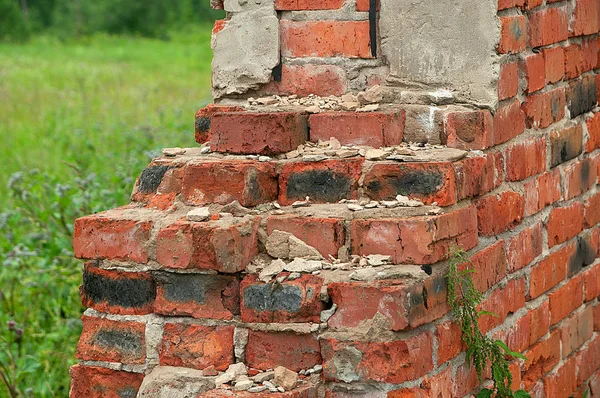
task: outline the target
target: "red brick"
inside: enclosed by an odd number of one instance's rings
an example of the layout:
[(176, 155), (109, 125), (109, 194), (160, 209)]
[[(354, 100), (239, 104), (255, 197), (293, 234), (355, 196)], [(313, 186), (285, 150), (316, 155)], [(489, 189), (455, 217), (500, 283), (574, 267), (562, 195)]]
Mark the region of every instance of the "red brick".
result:
[(568, 206), (556, 208), (552, 210), (546, 225), (548, 233), (548, 245), (551, 247), (569, 240), (583, 230), (584, 222), (584, 208), (583, 203), (576, 202)]
[(215, 35), (224, 29), (227, 23), (227, 20), (223, 19), (221, 20), (215, 20), (212, 30), (212, 35)]
[(261, 370), (272, 369), (278, 366), (283, 366), (293, 371), (297, 371), (310, 368), (322, 362), (321, 357), (319, 342), (315, 336), (309, 334), (303, 335), (290, 332), (266, 332), (249, 330), (248, 341), (246, 348), (246, 361), (249, 366)]
[(147, 263), (148, 257), (147, 244), (150, 238), (150, 232), (153, 222), (134, 219), (137, 215), (133, 209), (120, 208), (77, 219), (74, 226), (73, 239), (74, 257), (86, 259), (106, 259), (128, 261), (134, 261), (140, 263)]
[(597, 101), (597, 90), (595, 77), (592, 75), (587, 75), (579, 79), (571, 81), (568, 86), (566, 92), (566, 99), (571, 118), (574, 118), (587, 112), (591, 111), (596, 107)]
[(493, 145), (494, 134), (493, 117), (489, 111), (468, 111), (463, 112), (452, 112), (447, 115), (444, 127), (444, 132), (446, 144), (450, 147), (468, 150), (479, 150), (487, 148)]
[(529, 180), (524, 184), (525, 204), (525, 216), (529, 216), (538, 212), (547, 206), (556, 202), (562, 198), (561, 179), (559, 169), (556, 169)]
[(463, 350), (462, 333), (460, 327), (457, 323), (450, 321), (443, 323), (436, 326), (436, 335), (438, 342), (438, 349), (437, 353), (438, 361), (438, 366), (450, 360), (458, 355)]
[(216, 113), (211, 117), (210, 140), (210, 146), (213, 151), (237, 154), (261, 154), (270, 155), (288, 152), (295, 149), (308, 139), (308, 130), (306, 117), (300, 113), (290, 112), (256, 113), (246, 112), (230, 112), (226, 113)]
[(239, 281), (234, 277), (221, 275), (165, 273), (156, 273), (155, 277), (157, 284), (156, 313), (171, 316), (191, 316), (196, 318), (219, 319), (224, 319), (228, 320), (239, 314)]
[(91, 398), (109, 398), (132, 397), (136, 395), (141, 385), (145, 375), (141, 373), (132, 373), (124, 371), (118, 371), (96, 366), (85, 366), (77, 364), (70, 368), (71, 384), (69, 396), (72, 398), (86, 397)]
[(584, 274), (585, 301), (588, 302), (600, 297), (600, 264), (595, 264), (588, 269)]
[(223, 371), (227, 369), (229, 365), (235, 362), (234, 355), (233, 340), (234, 326), (215, 326), (189, 325), (177, 323), (166, 323), (159, 354), (161, 366), (175, 366), (192, 368), (201, 370), (208, 367), (213, 366), (216, 370)]
[(547, 334), (549, 328), (550, 322), (550, 315), (549, 304), (547, 300), (538, 307), (534, 309), (529, 310), (526, 316), (530, 319), (530, 327), (529, 344), (530, 346), (537, 342), (541, 338)]
[(528, 96), (522, 106), (526, 116), (526, 126), (529, 128), (545, 128), (558, 121), (564, 117), (565, 113), (566, 100), (565, 89), (562, 87), (553, 90)]
[(129, 321), (114, 321), (102, 318), (82, 316), (83, 328), (80, 338), (75, 357), (81, 360), (96, 361), (118, 362), (131, 365), (138, 364), (144, 364), (146, 359), (145, 330), (146, 325), (144, 323)]
[(394, 200), (397, 195), (405, 195), (413, 199), (417, 199), (426, 204), (431, 204), (435, 202), (440, 206), (448, 206), (456, 203), (456, 192), (454, 168), (450, 162), (405, 163), (393, 162), (376, 162), (368, 165), (364, 175), (363, 185), (366, 196), (374, 200)]
[(523, 6), (525, 0), (499, 0), (498, 3), (498, 10), (502, 10), (510, 8)]
[(589, 158), (586, 158), (571, 165), (564, 168), (564, 175), (563, 179), (564, 183), (565, 199), (571, 199), (586, 192), (596, 185), (597, 177), (597, 170)]
[(513, 351), (518, 352), (522, 352), (531, 346), (530, 339), (531, 341), (531, 317), (528, 312), (526, 315), (518, 319), (513, 326), (506, 330), (501, 330), (495, 333), (493, 338), (503, 341)]
[(321, 339), (321, 346), (323, 357), (323, 375), (326, 380), (349, 382), (361, 379), (366, 382), (375, 381), (398, 384), (410, 380), (416, 379), (426, 374), (433, 369), (432, 356), (432, 332), (424, 331), (415, 336), (392, 341), (379, 342), (341, 341), (330, 338)]
[(581, 386), (585, 380), (589, 379), (600, 366), (600, 336), (596, 335), (586, 348), (582, 350), (578, 353), (576, 358), (577, 364), (577, 384)]
[[(370, 0), (356, 0), (356, 11), (365, 12), (369, 11), (370, 7)], [(378, 11), (380, 7), (379, 0), (377, 2), (377, 9)]]
[(195, 222), (179, 221), (159, 231), (156, 239), (157, 243), (157, 261), (166, 267), (180, 269), (210, 269), (228, 273), (234, 273), (243, 270), (246, 266), (258, 252), (257, 243), (257, 233), (260, 221), (256, 218), (237, 221), (225, 219), (219, 221), (201, 222)]
[(583, 70), (583, 53), (580, 45), (576, 44), (571, 44), (565, 47), (564, 46), (565, 66), (565, 77), (568, 79), (573, 79), (578, 77), (582, 74)]
[(504, 247), (504, 240), (500, 240), (471, 256), (470, 262), (459, 265), (459, 270), (468, 269), (474, 269), (475, 273), (472, 276), (476, 289), (481, 292), (487, 291), (507, 275), (507, 264), (506, 253)]
[(552, 326), (565, 318), (582, 304), (584, 299), (583, 280), (582, 274), (570, 280), (564, 285), (558, 288), (548, 295), (550, 306), (550, 313), (551, 317), (550, 322)]
[(525, 303), (525, 278), (509, 280), (505, 287), (498, 287), (478, 306), (478, 310), (486, 310), (491, 311), (498, 316), (488, 315), (482, 315), (479, 321), (479, 326), (484, 333), (503, 323), (508, 315), (524, 307)]
[(405, 115), (404, 111), (399, 111), (390, 113), (378, 112), (367, 113), (345, 112), (328, 112), (312, 115), (309, 120), (310, 126), (310, 140), (313, 142), (326, 141), (333, 137), (339, 140), (342, 145), (363, 145), (375, 147), (392, 146), (401, 144), (402, 140), (405, 120)]
[(181, 185), (183, 172), (183, 168), (163, 158), (159, 158), (154, 161), (147, 167), (142, 172), (136, 181), (133, 192), (131, 196), (131, 201), (143, 203), (144, 207), (162, 210), (166, 210), (173, 206), (175, 199), (181, 192)]
[[(244, 108), (237, 106), (226, 106), (210, 104), (205, 107), (198, 110), (195, 115), (195, 141), (201, 144), (210, 141), (210, 136), (211, 118), (215, 113), (238, 112), (244, 111)], [(220, 21), (216, 21), (217, 24)]]
[(496, 145), (502, 143), (506, 142), (518, 136), (524, 132), (525, 128), (525, 115), (522, 109), (519, 100), (516, 99), (498, 109), (494, 117), (494, 141)]
[(558, 47), (547, 48), (543, 50), (543, 53), (545, 61), (545, 79), (547, 84), (555, 83), (563, 79), (565, 71), (564, 49), (560, 46), (556, 46)]
[(323, 280), (320, 276), (312, 275), (304, 275), (300, 278), (279, 283), (264, 283), (259, 281), (257, 275), (247, 275), (241, 283), (241, 317), (243, 322), (256, 323), (274, 323), (307, 322), (320, 323), (320, 311), (324, 309), (320, 296)]
[(574, 357), (564, 363), (551, 374), (544, 378), (544, 389), (547, 397), (565, 398), (569, 398), (573, 396), (572, 393), (576, 391), (577, 387), (576, 378), (576, 362)]
[(587, 228), (591, 227), (595, 225), (600, 222), (600, 193), (597, 193), (589, 198), (585, 203), (585, 224)]
[(284, 57), (328, 57), (341, 56), (349, 58), (371, 58), (370, 38), (369, 31), (370, 26), (368, 21), (300, 21), (282, 20), (280, 24), (281, 40), (281, 52)]
[(596, 332), (600, 331), (600, 304), (596, 304), (594, 307), (594, 329)]
[(555, 131), (550, 134), (551, 160), (551, 167), (555, 167), (561, 163), (577, 157), (582, 152), (583, 146), (583, 133), (582, 126), (580, 124), (560, 131)]
[(546, 170), (546, 141), (543, 137), (512, 144), (506, 151), (506, 181), (519, 181), (534, 175), (540, 174)]
[(417, 327), (441, 317), (449, 310), (446, 304), (446, 285), (443, 277), (431, 277), (421, 284), (408, 284), (395, 280), (378, 281), (365, 283), (361, 282), (341, 282), (328, 284), (328, 293), (333, 303), (337, 305), (337, 309), (334, 315), (328, 320), (328, 326), (333, 329), (352, 328), (372, 323), (376, 317), (386, 321), (390, 330), (397, 331)]
[(274, 165), (270, 163), (238, 159), (236, 160), (226, 160), (193, 162), (184, 167), (182, 185), (182, 198), (186, 204), (200, 206), (213, 203), (228, 204), (237, 199), (244, 206), (254, 206), (275, 200), (277, 196), (277, 178)]
[(508, 261), (508, 268), (510, 273), (514, 272), (525, 267), (541, 254), (543, 249), (542, 240), (542, 223), (536, 223), (536, 224), (522, 231), (518, 234), (510, 238), (506, 243), (506, 250)]
[(598, 46), (598, 42), (597, 38), (593, 38), (588, 40), (582, 40), (581, 44), (583, 56), (583, 72), (587, 72), (597, 68), (596, 67), (598, 62), (599, 49)]
[[(405, 219), (356, 219), (351, 222), (352, 252), (359, 255), (379, 254), (390, 255), (393, 262), (399, 264), (403, 263), (432, 264), (444, 258), (448, 253), (449, 248), (455, 244), (466, 250), (470, 249), (477, 244), (476, 215), (474, 207), (470, 206), (453, 212), (437, 216), (414, 217)], [(394, 245), (390, 245), (390, 242), (398, 242)]]
[(543, 4), (543, 0), (525, 0), (523, 8), (527, 10), (530, 10)]
[(529, 296), (533, 299), (546, 292), (564, 280), (567, 275), (569, 259), (575, 254), (575, 247), (572, 243), (552, 253), (531, 268)]
[(153, 313), (156, 292), (155, 284), (148, 272), (126, 272), (115, 270), (105, 270), (94, 267), (87, 263), (83, 273), (83, 284), (79, 287), (83, 305), (101, 312), (126, 315), (140, 315)]
[(568, 39), (568, 16), (565, 5), (564, 7), (549, 8), (529, 13), (529, 45), (532, 47), (539, 47), (559, 42)]
[(541, 53), (533, 54), (525, 57), (525, 58), (521, 65), (521, 69), (525, 77), (527, 84), (527, 93), (532, 93), (545, 87), (545, 66), (544, 55)]
[(282, 67), (282, 77), (280, 82), (271, 82), (264, 87), (264, 91), (269, 94), (290, 95), (294, 94), (303, 97), (313, 94), (325, 97), (331, 95), (340, 96), (346, 92), (348, 83), (344, 69), (338, 66), (332, 65), (288, 65), (284, 64)]
[(597, 33), (600, 27), (598, 23), (598, 16), (600, 12), (597, 0), (575, 0), (575, 9), (573, 10), (572, 19), (570, 27), (570, 35), (575, 36), (588, 35)]
[(308, 196), (313, 203), (335, 203), (342, 199), (355, 199), (357, 195), (358, 183), (362, 170), (363, 158), (339, 160), (335, 159), (318, 162), (308, 162), (296, 161), (283, 164), (279, 177), (279, 202), (283, 205), (291, 205), (294, 201), (303, 200)]
[(504, 100), (513, 97), (517, 95), (519, 86), (518, 65), (516, 62), (513, 62), (502, 65), (500, 69), (500, 74), (498, 84), (498, 100)]
[(524, 198), (521, 194), (510, 191), (507, 191), (494, 195), (487, 196), (477, 200), (475, 204), (477, 208), (478, 227), (479, 233), (488, 236), (496, 235), (509, 229), (511, 229), (522, 221), (524, 213)]
[(219, 388), (203, 393), (194, 398), (317, 398), (320, 390), (318, 385), (316, 385), (305, 378), (300, 385), (289, 391), (273, 393), (269, 392), (268, 390), (260, 393), (255, 393), (244, 391), (228, 390), (230, 389)]
[(589, 137), (585, 145), (585, 152), (592, 152), (595, 150), (600, 148), (600, 113), (595, 113), (591, 118), (587, 119), (586, 124)]
[(219, 10), (223, 10), (224, 8), (224, 0), (210, 0), (210, 5), (212, 9)]
[(331, 218), (318, 218), (287, 215), (283, 216), (269, 216), (267, 220), (267, 232), (269, 235), (275, 230), (287, 232), (315, 248), (326, 258), (330, 256), (337, 258), (339, 249), (345, 244), (346, 236), (343, 221), (339, 219)]
[(342, 7), (344, 0), (275, 0), (275, 6), (276, 10), (281, 11), (308, 10), (329, 10), (338, 9)]
[(559, 331), (555, 331), (546, 339), (541, 341), (532, 347), (526, 352), (524, 354), (527, 358), (523, 367), (523, 372), (522, 377), (525, 389), (529, 390), (537, 380), (541, 379), (546, 374), (556, 366), (560, 360), (560, 335)]
[(521, 15), (513, 16), (500, 17), (501, 27), (501, 32), (500, 41), (498, 47), (498, 53), (503, 54), (514, 53), (518, 53), (525, 50), (527, 39), (527, 19)]
[(565, 358), (577, 350), (589, 339), (592, 337), (593, 332), (593, 308), (589, 306), (582, 311), (567, 319), (560, 329), (562, 346), (562, 357)]
[[(468, 396), (470, 392), (474, 390), (477, 386), (481, 384), (474, 366), (471, 363), (463, 362), (457, 366), (451, 387), (452, 394), (451, 397), (461, 397)], [(484, 373), (489, 373), (489, 366)]]
[(455, 184), (457, 188), (457, 200), (461, 200), (470, 197), (482, 195), (492, 190), (500, 185), (503, 178), (504, 160), (502, 152), (493, 154), (490, 153), (482, 156), (469, 157), (453, 164), (455, 168)]

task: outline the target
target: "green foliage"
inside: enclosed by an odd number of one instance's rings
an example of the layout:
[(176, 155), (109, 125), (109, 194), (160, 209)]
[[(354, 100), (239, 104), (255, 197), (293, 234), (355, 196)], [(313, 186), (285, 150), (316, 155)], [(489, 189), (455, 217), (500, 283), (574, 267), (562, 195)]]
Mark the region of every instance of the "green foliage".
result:
[(27, 40), (29, 37), (29, 27), (24, 15), (15, 0), (0, 0), (0, 40), (3, 39), (11, 41), (19, 42)]
[(193, 146), (193, 112), (205, 104), (210, 91), (210, 24), (197, 29), (171, 33), (172, 42), (128, 37), (95, 36), (65, 43), (49, 37), (38, 37), (23, 45), (0, 43), (0, 136), (4, 137), (0, 144), (0, 333), (0, 397), (67, 397), (69, 382), (68, 367), (75, 363), (74, 354), (81, 328), (80, 316), (83, 310), (77, 290), (81, 280), (81, 263), (73, 258), (71, 243), (72, 225), (75, 218), (127, 203), (135, 178), (147, 164), (165, 146)]
[(459, 249), (455, 249), (450, 260), (447, 276), (448, 290), (448, 301), (454, 318), (461, 328), (463, 342), (467, 345), (466, 361), (473, 365), (481, 382), (483, 378), (483, 374), (489, 364), (491, 368), (492, 388), (484, 388), (477, 394), (477, 398), (489, 398), (493, 396), (500, 398), (506, 398), (510, 397), (521, 398), (531, 397), (528, 393), (522, 390), (512, 391), (512, 379), (507, 358), (514, 358), (527, 359), (519, 353), (511, 351), (507, 345), (499, 340), (494, 340), (481, 332), (478, 322), (481, 315), (496, 315), (488, 311), (478, 310), (477, 306), (483, 301), (483, 295), (476, 289), (471, 275), (476, 271), (470, 267), (459, 271), (459, 265), (467, 263), (472, 265), (466, 253)]

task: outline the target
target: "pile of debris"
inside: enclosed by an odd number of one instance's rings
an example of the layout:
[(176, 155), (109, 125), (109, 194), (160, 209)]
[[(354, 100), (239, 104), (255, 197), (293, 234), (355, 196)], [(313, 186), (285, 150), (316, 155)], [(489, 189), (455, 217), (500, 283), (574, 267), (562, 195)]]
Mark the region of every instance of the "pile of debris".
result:
[(305, 378), (311, 375), (320, 373), (322, 370), (322, 365), (315, 365), (312, 369), (301, 370), (299, 374), (280, 365), (274, 369), (261, 372), (255, 369), (248, 369), (244, 363), (237, 363), (229, 366), (229, 368), (223, 373), (218, 374), (215, 380), (216, 388), (231, 389), (235, 391), (246, 391), (252, 393), (259, 393), (268, 391), (273, 393), (290, 391), (305, 382)]

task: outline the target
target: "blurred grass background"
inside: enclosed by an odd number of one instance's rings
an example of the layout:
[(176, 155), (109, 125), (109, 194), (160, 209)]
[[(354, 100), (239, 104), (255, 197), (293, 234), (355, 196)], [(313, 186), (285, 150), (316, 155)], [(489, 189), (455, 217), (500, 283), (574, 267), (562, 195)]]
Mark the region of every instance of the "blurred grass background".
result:
[[(208, 0), (182, 0), (176, 13), (167, 0), (141, 2), (134, 0), (0, 0), (0, 397), (67, 397), (69, 385), (68, 367), (73, 364), (82, 310), (78, 294), (82, 264), (72, 258), (71, 236), (73, 220), (77, 217), (127, 203), (134, 180), (152, 157), (158, 155), (163, 146), (194, 146), (193, 113), (210, 100), (210, 42), (211, 20), (220, 15), (208, 11)], [(44, 13), (47, 22), (37, 20)]]

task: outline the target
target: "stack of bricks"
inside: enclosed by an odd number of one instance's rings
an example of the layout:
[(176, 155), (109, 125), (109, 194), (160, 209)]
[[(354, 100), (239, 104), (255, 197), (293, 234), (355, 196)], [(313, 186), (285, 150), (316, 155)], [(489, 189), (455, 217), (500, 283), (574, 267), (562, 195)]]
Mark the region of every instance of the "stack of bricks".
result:
[[(495, 55), (497, 99), (492, 105), (461, 101), (462, 93), (440, 95), (440, 87), (408, 89), (387, 77), (386, 61), (371, 46), (380, 47), (381, 37), (372, 38), (372, 15), (386, 12), (387, 0), (374, 9), (372, 2), (349, 0), (276, 0), (275, 7), (280, 23), (281, 76), (245, 92), (226, 96), (196, 114), (196, 138), (202, 147), (176, 151), (154, 160), (138, 177), (130, 205), (79, 219), (75, 224), (74, 247), (76, 257), (86, 259), (81, 294), (86, 310), (77, 354), (80, 364), (73, 366), (71, 397), (158, 397), (169, 396), (220, 397), (339, 398), (462, 397), (477, 393), (483, 384), (466, 360), (460, 329), (449, 314), (445, 277), (448, 255), (454, 246), (469, 252), (475, 285), (485, 295), (481, 307), (499, 316), (485, 315), (479, 320), (482, 330), (528, 358), (510, 362), (514, 390), (523, 389), (538, 397), (600, 397), (600, 166), (599, 52), (600, 4), (595, 0), (499, 0), (493, 9), (500, 27)], [(359, 91), (381, 83), (383, 94), (372, 112), (331, 111), (309, 112), (296, 106), (248, 106), (247, 97), (269, 93), (330, 96)], [(301, 375), (296, 387), (280, 392), (248, 392), (215, 382), (231, 365), (243, 363), (251, 376), (282, 366)], [(308, 251), (316, 268), (292, 269), (303, 254), (293, 255), (292, 242)], [(265, 279), (261, 271), (275, 262), (281, 259), (286, 266)], [(419, 203), (407, 208), (392, 203), (399, 194)], [(202, 218), (190, 217), (199, 207), (207, 212)], [(229, 22), (217, 22), (215, 35)], [(372, 263), (373, 258), (385, 258), (384, 265)], [(365, 78), (350, 79), (353, 71)], [(214, 0), (215, 8), (229, 6)]]

